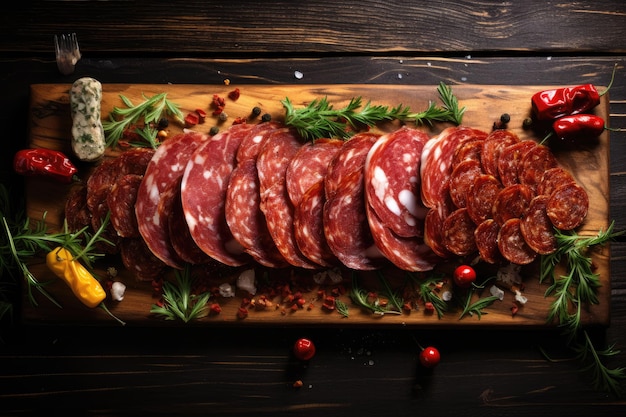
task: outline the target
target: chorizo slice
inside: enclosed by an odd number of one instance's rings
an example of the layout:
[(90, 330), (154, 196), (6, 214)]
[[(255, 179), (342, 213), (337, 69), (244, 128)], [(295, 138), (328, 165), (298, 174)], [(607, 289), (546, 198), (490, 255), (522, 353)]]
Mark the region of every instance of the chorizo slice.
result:
[(492, 209), (492, 216), (501, 226), (508, 220), (512, 218), (521, 218), (525, 213), (531, 200), (534, 196), (533, 192), (528, 186), (521, 184), (515, 184), (503, 188), (498, 194), (494, 202)]
[(537, 253), (528, 245), (521, 232), (521, 224), (522, 220), (518, 218), (511, 218), (502, 225), (498, 234), (498, 247), (503, 257), (510, 262), (519, 265), (523, 265), (530, 264), (537, 257)]
[(498, 235), (500, 230), (500, 226), (494, 219), (486, 219), (477, 226), (474, 233), (474, 236), (479, 254), (482, 260), (490, 264), (496, 264), (502, 261), (503, 259), (498, 246)]
[(575, 182), (575, 180), (571, 174), (562, 167), (556, 167), (546, 170), (543, 174), (541, 180), (537, 186), (537, 195), (551, 195), (559, 186)]
[(459, 208), (446, 217), (443, 223), (443, 242), (448, 251), (459, 256), (466, 256), (476, 251), (477, 249), (474, 233), (476, 226), (469, 216), (466, 208)]
[(451, 199), (455, 206), (459, 208), (467, 207), (469, 198), (471, 199), (470, 191), (476, 178), (482, 174), (482, 167), (479, 161), (471, 159), (462, 162), (455, 167), (451, 174), (449, 187)]
[(518, 174), (519, 182), (528, 186), (535, 191), (538, 185), (541, 181), (544, 173), (548, 170), (557, 167), (558, 163), (556, 158), (549, 147), (539, 144), (528, 151), (521, 159), (518, 170)]
[(539, 254), (544, 255), (553, 253), (557, 248), (557, 242), (554, 233), (554, 227), (550, 219), (547, 214), (547, 204), (550, 197), (546, 195), (539, 195), (532, 200), (526, 213), (520, 225), (521, 232), (526, 242), (533, 250)]
[(500, 154), (504, 148), (513, 144), (520, 142), (519, 137), (514, 133), (508, 130), (497, 129), (491, 132), (482, 144), (481, 155), (481, 162), (485, 173), (493, 176), (499, 179), (498, 166), (498, 161), (500, 157)]
[(506, 147), (501, 150), (497, 164), (499, 179), (505, 187), (519, 183), (519, 169), (521, 161), (528, 151), (539, 145), (531, 140), (524, 140)]
[(467, 198), (467, 207), (469, 216), (477, 225), (488, 219), (493, 217), (493, 207), (496, 199), (500, 192), (504, 188), (498, 179), (492, 175), (488, 174), (483, 174), (476, 177), (473, 182), (470, 192)]
[(581, 225), (584, 221), (588, 212), (589, 204), (589, 198), (587, 193), (583, 187), (576, 183), (568, 183), (557, 188), (550, 196), (546, 208), (548, 216), (555, 227), (562, 230), (572, 230)]

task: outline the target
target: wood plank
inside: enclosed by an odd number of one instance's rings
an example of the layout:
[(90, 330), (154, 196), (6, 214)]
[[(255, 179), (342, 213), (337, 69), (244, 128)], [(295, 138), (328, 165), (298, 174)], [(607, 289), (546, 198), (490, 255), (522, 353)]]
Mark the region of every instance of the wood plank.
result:
[[(458, 321), (458, 312), (449, 312), (440, 320), (421, 311), (395, 316), (378, 317), (352, 309), (350, 317), (344, 319), (339, 314), (323, 312), (315, 285), (306, 288), (305, 297), (315, 308), (292, 312), (276, 300), (277, 308), (260, 311), (251, 310), (248, 319), (236, 320), (236, 312), (245, 293), (228, 300), (221, 299), (223, 314), (202, 319), (198, 324), (255, 326), (276, 325), (369, 326), (373, 325), (456, 326), (544, 326), (550, 301), (543, 296), (548, 285), (538, 283), (536, 264), (524, 269), (526, 295), (530, 302), (514, 317), (510, 314), (513, 293), (507, 293), (505, 300), (494, 304), (482, 318), (470, 317)], [(235, 102), (229, 100), (226, 109), (231, 121), (236, 117), (246, 117), (254, 106), (258, 106), (278, 121), (284, 113), (279, 101), (288, 96), (295, 105), (302, 105), (314, 99), (325, 96), (338, 107), (346, 104), (351, 97), (360, 96), (373, 103), (394, 106), (401, 103), (417, 111), (426, 108), (430, 101), (438, 100), (435, 86), (407, 86), (342, 84), (338, 85), (238, 85), (242, 96)], [(522, 129), (522, 122), (530, 113), (530, 95), (546, 86), (463, 85), (452, 88), (462, 105), (467, 108), (463, 124), (488, 131), (503, 112), (511, 114), (510, 129), (523, 138), (540, 139), (533, 132)], [(608, 178), (609, 150), (609, 134), (605, 131), (598, 141), (587, 147), (555, 149), (555, 154), (562, 165), (570, 171), (587, 190), (591, 202), (589, 214), (579, 233), (594, 234), (608, 226), (609, 183)], [(31, 86), (31, 96), (29, 120), (29, 140), (31, 146), (59, 149), (69, 152), (69, 130), (71, 124), (67, 84), (36, 84)], [(164, 92), (186, 112), (200, 107), (208, 109), (213, 94), (225, 95), (236, 86), (217, 85), (103, 84), (103, 115), (120, 104), (119, 95), (123, 94), (137, 103), (142, 97)], [(78, 303), (62, 283), (52, 280), (49, 290), (65, 307), (61, 310), (42, 300), (36, 309), (24, 302), (23, 318), (28, 323), (115, 323), (101, 309), (89, 310)], [(136, 281), (121, 269), (118, 260), (111, 260), (106, 266), (115, 265), (121, 272), (120, 277), (128, 286), (127, 295), (123, 302), (109, 306), (119, 318), (129, 323), (163, 325), (163, 321), (149, 316), (150, 305), (155, 302), (150, 284)], [(41, 219), (44, 212), (51, 227), (59, 227), (62, 223), (63, 206), (70, 187), (29, 179), (26, 184), (27, 212), (32, 219)], [(584, 321), (588, 323), (608, 324), (610, 291), (609, 247), (605, 247), (594, 254), (594, 262), (601, 277), (600, 304), (591, 308)], [(39, 280), (53, 279), (42, 263), (31, 266)], [(364, 274), (363, 284), (376, 290), (377, 280), (373, 274)], [(596, 113), (606, 118), (608, 114), (608, 101), (604, 98)], [(445, 124), (424, 128), (431, 136), (443, 129)], [(212, 281), (216, 285), (234, 276), (213, 276)], [(92, 166), (82, 165), (83, 179), (88, 176)], [(217, 120), (209, 119), (201, 128), (207, 131)], [(394, 129), (397, 125), (389, 124), (378, 127), (382, 131)], [(350, 280), (344, 275), (343, 287), (350, 289)], [(172, 126), (170, 134), (175, 134), (178, 128)], [(346, 293), (341, 297), (350, 305)], [(401, 286), (401, 281), (394, 281), (394, 285)], [(444, 264), (441, 271), (448, 272)], [(296, 271), (303, 276), (308, 274)]]

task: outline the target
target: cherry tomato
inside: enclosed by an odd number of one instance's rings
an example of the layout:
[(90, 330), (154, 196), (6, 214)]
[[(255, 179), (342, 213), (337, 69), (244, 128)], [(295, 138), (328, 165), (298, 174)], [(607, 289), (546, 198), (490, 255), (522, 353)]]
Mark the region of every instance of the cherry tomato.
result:
[(440, 361), (440, 355), (439, 350), (434, 347), (430, 346), (425, 348), (420, 352), (419, 357), (420, 362), (424, 367), (428, 368), (432, 368), (436, 366)]
[(455, 269), (453, 276), (454, 281), (459, 287), (464, 288), (469, 288), (476, 279), (476, 273), (474, 269), (470, 266), (466, 265), (461, 265)]
[(300, 360), (310, 360), (314, 356), (316, 351), (314, 343), (310, 340), (306, 338), (299, 338), (294, 345), (293, 350), (295, 357)]

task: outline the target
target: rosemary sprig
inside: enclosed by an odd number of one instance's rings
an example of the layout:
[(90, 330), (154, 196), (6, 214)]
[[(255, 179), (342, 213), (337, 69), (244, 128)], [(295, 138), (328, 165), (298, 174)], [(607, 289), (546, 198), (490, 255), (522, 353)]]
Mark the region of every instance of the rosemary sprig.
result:
[(335, 302), (336, 309), (339, 314), (346, 318), (349, 317), (349, 306), (344, 302), (342, 300), (336, 299)]
[(176, 284), (166, 280), (163, 285), (163, 299), (164, 303), (162, 306), (154, 304), (151, 308), (150, 312), (160, 316), (167, 320), (174, 320), (179, 319), (186, 323), (199, 318), (206, 316), (209, 310), (207, 303), (211, 295), (209, 291), (199, 294), (193, 294), (193, 286), (194, 280), (191, 274), (189, 264), (181, 271), (175, 270)]
[(143, 95), (145, 101), (135, 106), (130, 99), (123, 95), (119, 96), (126, 108), (114, 107), (109, 116), (108, 120), (103, 121), (103, 126), (106, 138), (107, 147), (116, 147), (126, 131), (134, 125), (140, 124), (143, 118), (143, 127), (139, 130), (145, 130), (142, 135), (154, 135), (153, 139), (148, 141), (148, 144), (156, 143), (156, 129), (148, 130), (151, 124), (157, 123), (166, 114), (176, 119), (179, 123), (183, 124), (183, 115), (178, 105), (168, 100), (166, 93), (160, 93), (149, 98)]
[(476, 292), (473, 288), (467, 292), (462, 312), (460, 313), (459, 320), (461, 320), (464, 316), (468, 315), (473, 316), (475, 313), (479, 321), (483, 314), (489, 314), (483, 310), (491, 305), (500, 298), (496, 296), (489, 296), (482, 298), (480, 298), (473, 303), (471, 302), (473, 294)]
[(423, 278), (418, 278), (413, 274), (409, 274), (413, 281), (418, 284), (418, 292), (425, 303), (431, 303), (435, 310), (439, 319), (443, 317), (444, 313), (448, 310), (448, 305), (438, 294), (435, 290), (440, 282), (442, 282), (443, 277), (440, 275), (433, 275)]
[(401, 309), (396, 310), (390, 309), (390, 304), (393, 306), (392, 302), (389, 304), (381, 303), (380, 299), (377, 296), (372, 298), (370, 292), (360, 287), (358, 283), (358, 279), (355, 273), (352, 274), (352, 282), (350, 294), (350, 298), (355, 305), (370, 311), (374, 314), (378, 315), (393, 314), (401, 314)]
[(619, 397), (623, 394), (620, 381), (626, 380), (626, 367), (608, 368), (603, 362), (603, 358), (617, 355), (621, 352), (615, 349), (613, 344), (609, 346), (605, 349), (600, 351), (596, 350), (587, 332), (583, 331), (582, 342), (575, 344), (573, 348), (577, 356), (578, 360), (582, 363), (588, 363), (580, 370), (591, 372), (593, 384), (595, 389), (611, 393)]
[(316, 99), (303, 108), (296, 109), (288, 97), (281, 101), (285, 110), (285, 123), (295, 129), (306, 140), (313, 140), (328, 137), (337, 137), (345, 140), (364, 127), (374, 127), (378, 122), (395, 120), (406, 121), (412, 121), (418, 124), (431, 124), (435, 122), (451, 122), (460, 125), (466, 108), (459, 108), (458, 100), (452, 92), (451, 88), (442, 82), (437, 88), (443, 107), (431, 102), (426, 110), (416, 113), (411, 112), (410, 108), (401, 104), (395, 107), (379, 105), (372, 105), (369, 100), (364, 106), (361, 96), (352, 98), (346, 106), (340, 109), (335, 109), (328, 101), (327, 97)]

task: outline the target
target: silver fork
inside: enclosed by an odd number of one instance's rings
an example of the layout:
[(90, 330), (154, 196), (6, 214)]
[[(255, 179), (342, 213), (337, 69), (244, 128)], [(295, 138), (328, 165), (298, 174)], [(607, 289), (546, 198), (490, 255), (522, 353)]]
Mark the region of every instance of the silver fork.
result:
[(67, 75), (74, 73), (75, 64), (81, 59), (81, 55), (77, 39), (75, 32), (70, 34), (63, 34), (59, 36), (55, 35), (54, 38), (57, 67), (62, 74)]

